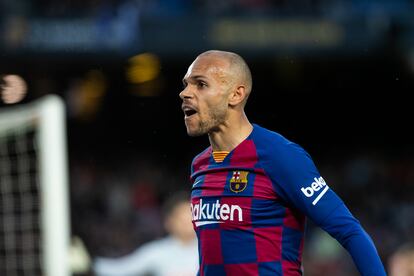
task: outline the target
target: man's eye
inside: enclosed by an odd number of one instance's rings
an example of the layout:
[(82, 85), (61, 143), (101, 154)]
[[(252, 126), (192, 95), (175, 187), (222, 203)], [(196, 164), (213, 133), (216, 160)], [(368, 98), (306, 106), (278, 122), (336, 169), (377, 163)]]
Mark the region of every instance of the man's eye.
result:
[(202, 81), (198, 82), (197, 81), (197, 85), (199, 88), (203, 88), (207, 86), (208, 85), (204, 82), (200, 82)]

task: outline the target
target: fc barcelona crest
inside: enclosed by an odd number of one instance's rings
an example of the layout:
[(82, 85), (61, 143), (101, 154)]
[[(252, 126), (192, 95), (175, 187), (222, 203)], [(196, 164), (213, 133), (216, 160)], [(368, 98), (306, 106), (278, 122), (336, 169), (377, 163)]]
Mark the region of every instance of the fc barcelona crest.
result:
[(238, 193), (244, 191), (247, 186), (247, 181), (248, 183), (247, 177), (249, 172), (247, 171), (233, 171), (233, 175), (231, 179), (230, 180), (230, 190), (233, 192)]

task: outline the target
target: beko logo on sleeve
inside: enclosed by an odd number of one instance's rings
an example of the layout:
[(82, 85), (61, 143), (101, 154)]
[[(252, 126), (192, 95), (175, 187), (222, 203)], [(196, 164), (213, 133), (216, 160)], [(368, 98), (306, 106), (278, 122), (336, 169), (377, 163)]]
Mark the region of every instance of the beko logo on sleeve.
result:
[[(312, 205), (316, 205), (317, 203), (328, 190), (329, 188), (328, 186), (322, 177), (317, 178), (316, 176), (314, 179), (314, 183), (313, 181), (310, 186), (306, 187), (302, 187), (301, 190), (304, 195), (309, 198), (314, 196), (314, 195), (320, 191), (321, 191), (314, 200), (313, 199)], [(322, 192), (321, 190), (322, 188)]]

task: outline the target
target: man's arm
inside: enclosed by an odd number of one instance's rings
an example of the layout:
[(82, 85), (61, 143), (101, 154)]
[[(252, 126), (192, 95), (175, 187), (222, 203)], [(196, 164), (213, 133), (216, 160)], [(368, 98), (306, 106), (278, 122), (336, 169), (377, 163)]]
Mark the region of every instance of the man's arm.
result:
[(117, 258), (107, 258), (99, 257), (95, 258), (94, 262), (93, 267), (94, 272), (99, 276), (131, 276), (139, 274), (145, 274), (150, 272), (153, 265), (154, 255), (151, 245), (144, 245), (132, 253), (123, 257)]
[(366, 276), (377, 276), (386, 275), (385, 270), (372, 240), (362, 227), (357, 219), (356, 220), (344, 204), (340, 204), (322, 223), (318, 225), (338, 241), (350, 254), (361, 275)]
[(290, 143), (283, 146), (271, 147), (268, 153), (272, 162), (264, 165), (266, 171), (272, 178), (276, 192), (287, 202), (302, 212), (319, 226), (326, 231), (338, 241), (351, 255), (360, 273), (364, 276), (369, 276), (374, 275), (379, 276), (386, 275), (385, 271), (374, 245), (368, 235), (362, 228), (360, 224), (352, 215), (338, 196), (325, 182), (318, 171), (309, 154), (297, 144)]

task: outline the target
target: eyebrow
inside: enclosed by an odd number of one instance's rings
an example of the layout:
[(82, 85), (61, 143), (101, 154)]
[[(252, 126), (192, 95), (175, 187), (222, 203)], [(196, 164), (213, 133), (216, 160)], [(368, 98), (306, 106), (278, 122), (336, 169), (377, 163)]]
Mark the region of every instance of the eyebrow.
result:
[(187, 83), (187, 79), (197, 80), (202, 79), (207, 80), (207, 77), (206, 77), (202, 75), (193, 75), (195, 76), (191, 76), (187, 78), (183, 78), (182, 81), (184, 84)]

